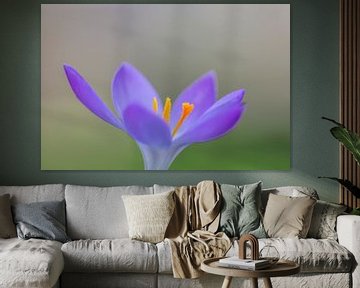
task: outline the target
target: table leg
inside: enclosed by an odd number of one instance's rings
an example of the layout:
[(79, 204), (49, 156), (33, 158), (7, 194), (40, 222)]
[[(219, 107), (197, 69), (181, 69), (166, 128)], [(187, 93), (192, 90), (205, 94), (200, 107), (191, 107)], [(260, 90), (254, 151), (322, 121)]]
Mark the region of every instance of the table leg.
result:
[(263, 278), (265, 286), (265, 288), (273, 288), (270, 278), (266, 277), (267, 278)]
[(256, 278), (251, 278), (252, 283), (252, 287), (254, 288), (258, 288), (258, 279)]
[(229, 288), (232, 280), (232, 277), (230, 276), (225, 276), (222, 286), (222, 288)]

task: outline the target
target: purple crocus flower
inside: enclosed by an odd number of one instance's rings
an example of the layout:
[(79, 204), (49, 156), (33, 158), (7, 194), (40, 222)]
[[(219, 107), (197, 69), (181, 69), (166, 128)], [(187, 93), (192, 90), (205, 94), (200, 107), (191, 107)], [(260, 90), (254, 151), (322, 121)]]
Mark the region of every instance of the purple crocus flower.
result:
[(123, 63), (116, 72), (112, 82), (112, 98), (115, 114), (110, 110), (84, 78), (71, 65), (64, 65), (65, 72), (70, 85), (74, 93), (81, 103), (97, 116), (106, 122), (130, 135), (136, 142), (141, 150), (146, 170), (167, 170), (179, 153), (192, 143), (205, 142), (221, 137), (234, 128), (239, 121), (245, 109), (245, 105), (242, 101), (245, 93), (243, 89), (234, 91), (216, 101), (217, 88), (215, 72), (211, 71), (205, 74), (196, 80), (181, 93), (172, 105), (171, 98), (166, 98), (164, 105), (156, 90), (143, 74), (129, 63)]

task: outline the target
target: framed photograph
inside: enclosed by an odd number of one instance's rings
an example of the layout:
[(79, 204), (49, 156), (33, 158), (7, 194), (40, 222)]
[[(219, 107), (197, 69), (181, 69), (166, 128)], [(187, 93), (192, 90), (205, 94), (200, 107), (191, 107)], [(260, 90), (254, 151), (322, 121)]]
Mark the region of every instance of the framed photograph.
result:
[(291, 160), (290, 115), (290, 4), (76, 4), (41, 4), (41, 170), (285, 170), (290, 169)]

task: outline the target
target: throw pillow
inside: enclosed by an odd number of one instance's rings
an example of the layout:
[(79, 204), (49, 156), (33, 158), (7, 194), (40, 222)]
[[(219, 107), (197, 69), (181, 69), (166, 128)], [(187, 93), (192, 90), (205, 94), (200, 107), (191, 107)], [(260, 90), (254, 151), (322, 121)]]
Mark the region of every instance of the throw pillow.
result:
[(345, 212), (347, 206), (331, 203), (329, 203), (324, 201), (318, 200), (315, 205), (312, 217), (310, 228), (308, 233), (308, 237), (318, 239), (328, 239), (337, 240), (336, 224), (336, 220), (339, 215)]
[(173, 196), (174, 191), (152, 195), (126, 195), (122, 196), (125, 208), (129, 229), (129, 238), (154, 243), (161, 242), (164, 238), (167, 227), (174, 211), (175, 203)]
[(221, 185), (222, 197), (222, 208), (220, 214), (220, 224), (218, 230), (226, 233), (230, 237), (239, 237), (244, 234), (250, 233), (259, 238), (265, 238), (266, 234), (261, 221), (260, 210), (261, 182), (240, 186), (224, 184)]
[(4, 195), (0, 196), (0, 238), (11, 238), (16, 237), (16, 231), (12, 216), (11, 211), (10, 197), (8, 193)]
[(51, 201), (47, 202), (37, 202), (26, 204), (15, 204), (13, 207), (13, 213), (18, 235), (19, 238), (26, 239), (35, 238), (58, 241), (63, 243), (71, 240), (70, 239), (65, 232), (65, 201)]
[(269, 194), (269, 197), (264, 216), (264, 227), (269, 237), (288, 238), (298, 237), (301, 238), (306, 238), (310, 225), (313, 210), (316, 200), (308, 196), (304, 197), (296, 197), (282, 196), (273, 194)]

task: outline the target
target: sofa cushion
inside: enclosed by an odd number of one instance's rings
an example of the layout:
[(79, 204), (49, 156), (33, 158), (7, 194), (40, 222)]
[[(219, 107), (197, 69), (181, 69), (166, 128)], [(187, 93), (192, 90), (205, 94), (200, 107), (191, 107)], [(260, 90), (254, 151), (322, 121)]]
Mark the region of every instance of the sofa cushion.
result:
[(51, 287), (55, 285), (64, 267), (64, 262), (61, 250), (61, 243), (54, 241), (36, 239), (24, 240), (16, 238), (10, 239), (0, 239), (0, 287)]
[(9, 238), (16, 237), (16, 231), (11, 211), (10, 196), (7, 194), (3, 194), (5, 195), (0, 196), (0, 238)]
[(129, 238), (154, 243), (164, 240), (164, 236), (175, 208), (174, 191), (173, 191), (152, 195), (124, 195), (123, 197), (129, 228)]
[(153, 186), (154, 194), (165, 193), (165, 192), (174, 191), (177, 187), (178, 186), (174, 186), (162, 185), (154, 184)]
[(153, 187), (131, 186), (107, 187), (102, 188), (98, 187), (86, 186), (66, 185), (65, 192), (67, 223), (67, 233), (71, 239), (105, 239), (128, 238), (128, 227), (124, 205), (122, 199), (122, 195), (132, 195), (153, 194)]
[[(308, 272), (314, 273), (318, 272), (322, 273), (335, 272), (350, 272), (354, 263), (353, 255), (343, 246), (334, 240), (326, 239), (315, 239), (307, 238), (309, 239), (289, 238), (268, 238), (259, 240), (259, 251), (265, 246), (274, 246), (278, 252), (281, 259), (285, 259), (293, 261), (297, 263), (301, 266), (301, 272)], [(232, 256), (236, 255), (238, 248), (237, 241), (228, 252), (228, 256)]]
[(319, 197), (315, 189), (309, 187), (297, 186), (285, 186), (283, 187), (279, 187), (263, 189), (261, 194), (261, 198), (262, 210), (264, 213), (270, 193), (271, 194), (293, 197), (303, 197), (310, 196), (310, 197), (315, 199), (319, 199)]
[(25, 204), (21, 203), (15, 204), (13, 207), (14, 220), (16, 224), (18, 237), (24, 239), (37, 238), (41, 239), (54, 240), (61, 242), (65, 242), (70, 240), (65, 231), (65, 200), (60, 201), (53, 201), (37, 202)]
[(316, 200), (309, 197), (292, 197), (270, 194), (263, 221), (264, 227), (269, 237), (276, 237), (287, 238), (296, 237), (305, 238), (309, 229), (313, 210)]
[(11, 204), (22, 203), (27, 203), (45, 201), (59, 201), (64, 200), (64, 192), (65, 186), (62, 184), (46, 184), (48, 185), (24, 186), (0, 186), (0, 195), (9, 194), (11, 199)]
[(156, 246), (150, 243), (127, 239), (107, 239), (103, 240), (81, 240), (68, 242), (63, 245), (61, 249), (63, 253), (65, 262), (65, 272), (120, 272), (143, 273), (156, 273), (158, 267), (157, 262), (157, 255)]
[[(259, 245), (260, 251), (265, 245), (274, 246), (280, 254), (280, 258), (294, 261), (300, 265), (302, 273), (338, 273), (342, 272), (346, 273), (350, 272), (354, 264), (353, 256), (349, 251), (334, 240), (324, 239), (307, 239), (289, 238), (285, 239), (277, 238), (269, 238), (265, 239), (259, 239)], [(172, 274), (171, 255), (171, 249), (167, 241), (165, 241), (157, 244), (159, 267), (159, 273), (164, 274)], [(238, 255), (239, 250), (237, 241), (234, 242), (230, 250), (228, 251), (227, 256), (233, 256)], [(250, 256), (250, 249), (248, 252), (248, 256)]]
[(315, 204), (310, 227), (307, 237), (311, 238), (320, 239), (328, 239), (337, 240), (336, 223), (337, 217), (345, 212), (347, 208), (345, 205), (341, 205), (318, 200)]
[(240, 186), (235, 185), (221, 184), (222, 200), (222, 204), (220, 222), (218, 231), (225, 232), (230, 237), (239, 237), (244, 234), (250, 233), (259, 238), (265, 238), (266, 234), (261, 221), (260, 210), (261, 181), (256, 183)]

